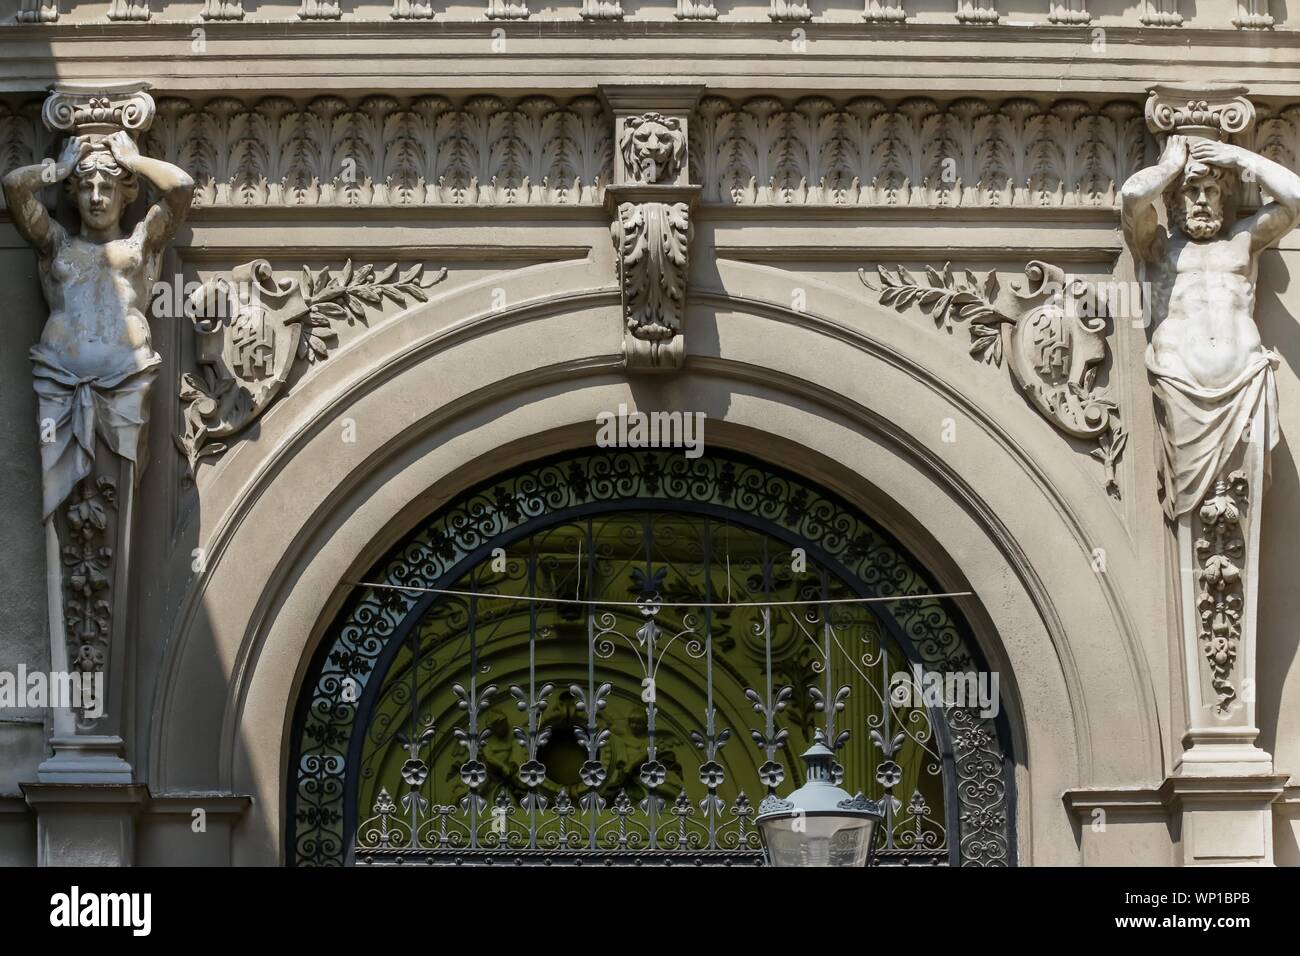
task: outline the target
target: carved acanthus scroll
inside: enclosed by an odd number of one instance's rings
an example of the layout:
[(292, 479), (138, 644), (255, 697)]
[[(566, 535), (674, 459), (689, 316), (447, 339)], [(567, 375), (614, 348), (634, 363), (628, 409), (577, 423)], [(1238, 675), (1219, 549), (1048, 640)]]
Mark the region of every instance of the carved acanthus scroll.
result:
[(193, 293), (186, 308), (194, 323), (198, 372), (183, 374), (180, 389), (185, 431), (174, 439), (193, 472), (200, 461), (221, 455), (228, 447), (227, 440), (254, 422), (285, 389), (298, 362), (314, 363), (325, 358), (337, 341), (336, 323), (365, 321), (368, 311), (381, 309), (388, 301), (404, 307), (409, 299), (426, 302), (425, 290), (446, 277), (445, 269), (426, 279), (420, 263), (398, 274), (396, 264), (377, 271), (371, 264), (354, 268), (350, 260), (334, 273), (325, 268), (315, 273), (304, 266), (300, 277), (277, 280), (268, 260), (255, 260), (207, 282)]
[(636, 104), (637, 96), (616, 92), (610, 96), (615, 105), (617, 150), (614, 183), (607, 189), (607, 201), (612, 214), (611, 235), (616, 252), (622, 304), (625, 363), (629, 370), (670, 371), (683, 365), (686, 299), (690, 264), (691, 218), (700, 188), (689, 184), (687, 115), (696, 94), (692, 91), (665, 96), (661, 89), (650, 95), (669, 104), (663, 109), (635, 110), (624, 104)]
[(690, 208), (686, 202), (625, 202), (619, 204), (613, 232), (618, 249), (624, 316), (626, 325), (625, 356), (629, 365), (659, 369), (680, 367), (683, 359), (683, 330), (691, 233)]
[(1005, 292), (992, 271), (981, 280), (968, 270), (958, 279), (946, 263), (941, 271), (927, 266), (925, 285), (900, 265), (894, 272), (878, 266), (879, 285), (871, 283), (865, 270), (858, 270), (863, 284), (878, 294), (880, 302), (902, 311), (913, 305), (932, 316), (940, 327), (951, 330), (955, 321), (967, 324), (972, 357), (999, 367), (1006, 355), (1012, 378), (1031, 404), (1054, 426), (1071, 437), (1098, 442), (1091, 455), (1103, 464), (1105, 488), (1118, 496), (1116, 466), (1127, 440), (1116, 402), (1095, 381), (1107, 358), (1107, 306), (1102, 288), (1042, 261), (1031, 261), (1025, 268), (1028, 285)]
[(1202, 650), (1209, 668), (1211, 685), (1216, 695), (1216, 710), (1223, 715), (1229, 713), (1237, 694), (1233, 676), (1241, 640), (1241, 620), (1244, 608), (1243, 584), (1245, 552), (1243, 526), (1249, 491), (1245, 472), (1237, 471), (1218, 480), (1198, 511), (1199, 531), (1195, 544), (1198, 567), (1196, 573), (1198, 593), (1197, 606)]

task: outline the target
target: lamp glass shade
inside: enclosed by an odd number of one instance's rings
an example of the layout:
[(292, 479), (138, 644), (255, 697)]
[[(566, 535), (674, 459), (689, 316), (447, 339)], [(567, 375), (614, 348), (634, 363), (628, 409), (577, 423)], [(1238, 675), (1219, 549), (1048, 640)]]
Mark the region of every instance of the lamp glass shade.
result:
[(857, 814), (828, 814), (793, 814), (786, 816), (773, 816), (759, 821), (771, 865), (779, 867), (861, 867), (866, 865), (876, 818)]

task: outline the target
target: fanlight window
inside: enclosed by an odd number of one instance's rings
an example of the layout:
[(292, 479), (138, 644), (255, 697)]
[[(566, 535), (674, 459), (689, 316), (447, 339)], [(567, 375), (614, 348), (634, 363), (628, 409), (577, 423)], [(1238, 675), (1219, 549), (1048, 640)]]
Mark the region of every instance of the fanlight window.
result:
[(876, 841), (878, 863), (1011, 863), (1008, 768), (997, 720), (901, 692), (920, 670), (973, 670), (979, 662), (941, 597), (907, 597), (934, 592), (891, 542), (830, 499), (742, 460), (685, 459), (676, 454), (624, 452), (587, 455), (534, 467), (468, 496), (436, 517), (376, 570), (317, 661), (300, 725), (291, 856), (299, 863), (762, 863), (761, 845), (753, 821), (765, 796), (787, 793), (803, 783), (800, 755), (818, 736), (834, 749), (842, 787), (880, 802), (886, 814)]

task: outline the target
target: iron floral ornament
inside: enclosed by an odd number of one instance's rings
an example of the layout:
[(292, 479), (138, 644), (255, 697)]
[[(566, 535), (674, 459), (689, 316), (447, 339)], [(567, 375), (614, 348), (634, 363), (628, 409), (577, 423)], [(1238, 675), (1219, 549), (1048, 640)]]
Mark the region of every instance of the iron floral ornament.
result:
[(426, 278), (420, 263), (398, 274), (396, 265), (377, 271), (371, 264), (354, 268), (350, 259), (336, 273), (324, 268), (315, 274), (304, 265), (300, 278), (276, 279), (269, 261), (262, 259), (239, 266), (229, 275), (210, 279), (190, 296), (186, 310), (194, 322), (198, 373), (184, 373), (180, 387), (185, 431), (174, 439), (193, 473), (200, 461), (220, 455), (229, 447), (226, 441), (257, 419), (283, 391), (300, 359), (311, 364), (326, 358), (337, 342), (336, 323), (365, 322), (368, 311), (381, 309), (390, 302), (404, 308), (410, 299), (427, 302), (425, 290), (447, 277), (445, 268)]
[(1095, 380), (1108, 358), (1106, 339), (1109, 310), (1103, 288), (1037, 259), (1025, 265), (1027, 285), (1005, 294), (992, 270), (981, 280), (968, 270), (958, 279), (946, 262), (942, 271), (927, 266), (925, 284), (900, 265), (894, 272), (878, 265), (879, 286), (871, 282), (865, 269), (858, 270), (862, 283), (878, 295), (880, 303), (902, 311), (914, 305), (933, 317), (937, 325), (951, 332), (954, 322), (966, 323), (970, 337), (970, 354), (981, 361), (1001, 367), (1005, 355), (1013, 379), (1032, 405), (1054, 426), (1074, 438), (1097, 441), (1091, 455), (1103, 464), (1105, 489), (1118, 496), (1116, 466), (1127, 440), (1116, 401)]

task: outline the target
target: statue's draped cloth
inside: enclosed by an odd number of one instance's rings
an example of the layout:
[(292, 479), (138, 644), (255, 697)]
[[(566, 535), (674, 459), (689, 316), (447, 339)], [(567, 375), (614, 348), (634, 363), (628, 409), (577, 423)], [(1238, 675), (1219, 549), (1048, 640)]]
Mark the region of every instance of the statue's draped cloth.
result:
[(1153, 360), (1153, 348), (1147, 347), (1146, 364), (1154, 380), (1154, 392), (1160, 424), (1159, 472), (1164, 494), (1163, 508), (1172, 520), (1198, 507), (1242, 440), (1249, 439), (1265, 441), (1263, 485), (1267, 485), (1269, 453), (1280, 439), (1277, 417), (1278, 402), (1274, 374), (1279, 359), (1273, 351), (1262, 348), (1234, 381), (1219, 388), (1206, 388), (1186, 378), (1162, 370)]
[(53, 439), (41, 443), (43, 478), (43, 518), (47, 521), (82, 479), (92, 473), (97, 434), (115, 455), (136, 464), (137, 475), (142, 468), (140, 456), (148, 425), (148, 396), (162, 359), (155, 352), (142, 367), (133, 354), (129, 366), (102, 376), (85, 378), (67, 370), (55, 353), (39, 344), (30, 351), (41, 422), (54, 424), (53, 435), (42, 434)]

